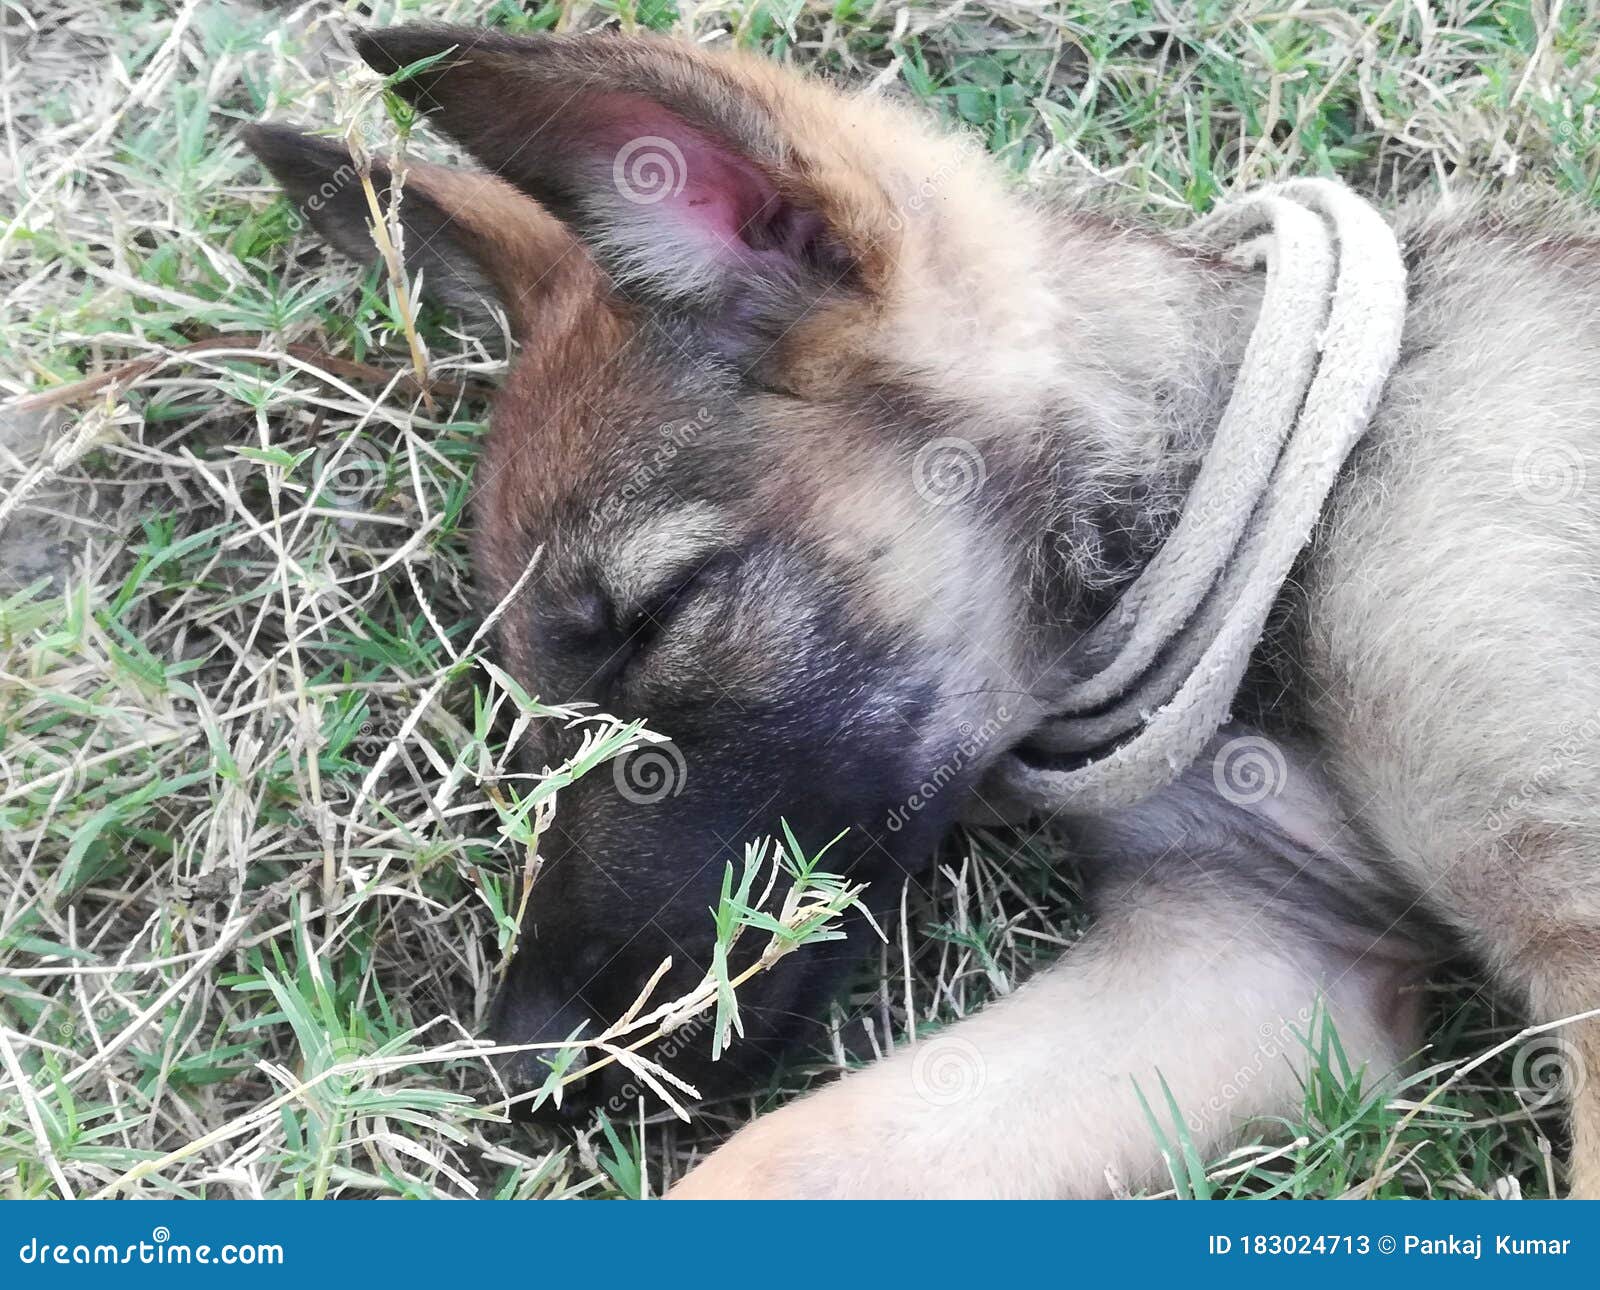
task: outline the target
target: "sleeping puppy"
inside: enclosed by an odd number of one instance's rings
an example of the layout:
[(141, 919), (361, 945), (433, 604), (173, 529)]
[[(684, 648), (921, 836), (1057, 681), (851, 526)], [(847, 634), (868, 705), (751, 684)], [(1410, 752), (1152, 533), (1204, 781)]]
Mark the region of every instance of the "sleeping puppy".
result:
[[(498, 626), (497, 658), (532, 693), (643, 719), (672, 738), (681, 774), (665, 796), (590, 774), (565, 791), (493, 1028), (507, 1044), (557, 1040), (621, 1014), (662, 958), (675, 964), (661, 991), (687, 991), (705, 974), (722, 867), (750, 839), (789, 824), (808, 848), (848, 830), (828, 860), (863, 882), (880, 911), (959, 819), (986, 805), (1008, 759), (1048, 760), (1033, 741), (1077, 644), (1161, 546), (1227, 398), (1260, 301), (1260, 276), (1147, 229), (1012, 190), (983, 153), (897, 105), (835, 90), (763, 60), (659, 39), (599, 35), (520, 38), (462, 28), (406, 27), (363, 34), (359, 52), (381, 74), (425, 64), (394, 87), (484, 168), (408, 167), (401, 206), (407, 264), (433, 296), (481, 316), (502, 308), (520, 345), (497, 403), (476, 489), (476, 570), (484, 598), (498, 604), (540, 559)], [(1384, 1077), (1419, 1047), (1414, 987), (1439, 957), (1465, 947), (1534, 1020), (1579, 1017), (1559, 1033), (1573, 1072), (1571, 1189), (1600, 1196), (1600, 1082), (1580, 1078), (1599, 1057), (1600, 949), (1600, 507), (1583, 484), (1600, 435), (1600, 245), (1576, 213), (1551, 207), (1536, 217), (1417, 209), (1399, 219), (1412, 295), (1402, 354), (1371, 427), (1324, 515), (1235, 708), (1241, 723), (1166, 791), (1132, 809), (1068, 822), (1099, 921), (1061, 963), (986, 1012), (752, 1124), (679, 1183), (679, 1196), (1087, 1196), (1155, 1182), (1164, 1168), (1138, 1100), (1167, 1083), (1201, 1152), (1224, 1150), (1243, 1120), (1296, 1111), (1306, 1028), (1325, 1013), (1353, 1064)], [(737, 1091), (808, 1036), (853, 963), (843, 951), (789, 956), (741, 995), (750, 1036), (721, 1062), (693, 1049), (671, 1064), (706, 1096)], [(279, 127), (254, 127), (247, 141), (333, 246), (371, 261), (366, 199), (342, 149)], [(1242, 748), (1267, 762), (1267, 789), (1231, 784), (1229, 761)], [(526, 754), (534, 770), (572, 753), (568, 732), (544, 730)], [(582, 1093), (603, 1100), (622, 1076), (600, 1071)]]

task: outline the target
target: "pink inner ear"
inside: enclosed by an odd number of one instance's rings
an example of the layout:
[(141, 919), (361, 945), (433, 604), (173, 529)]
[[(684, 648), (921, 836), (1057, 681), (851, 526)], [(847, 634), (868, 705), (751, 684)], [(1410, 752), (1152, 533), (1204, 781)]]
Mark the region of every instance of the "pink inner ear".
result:
[(591, 101), (575, 122), (575, 146), (593, 155), (622, 199), (703, 243), (714, 259), (794, 259), (821, 230), (821, 219), (784, 201), (771, 179), (754, 164), (656, 103), (641, 97), (611, 94)]

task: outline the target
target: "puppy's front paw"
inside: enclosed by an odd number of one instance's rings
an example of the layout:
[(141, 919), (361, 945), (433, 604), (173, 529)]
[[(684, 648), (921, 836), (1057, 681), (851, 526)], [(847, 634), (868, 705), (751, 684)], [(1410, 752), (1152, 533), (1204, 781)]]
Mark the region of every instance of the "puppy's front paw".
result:
[(852, 1193), (851, 1138), (828, 1112), (826, 1097), (813, 1097), (791, 1105), (740, 1130), (668, 1191), (667, 1199), (823, 1199), (843, 1197)]
[[(943, 1051), (930, 1042), (842, 1079), (744, 1127), (668, 1192), (669, 1198), (866, 1199), (966, 1198), (1051, 1194), (1051, 1177), (1027, 1169), (1018, 1132), (997, 1133), (998, 1108), (981, 1097), (981, 1079), (967, 1096), (952, 1099), (930, 1085), (926, 1059)], [(978, 1049), (962, 1040), (959, 1050), (970, 1061)]]

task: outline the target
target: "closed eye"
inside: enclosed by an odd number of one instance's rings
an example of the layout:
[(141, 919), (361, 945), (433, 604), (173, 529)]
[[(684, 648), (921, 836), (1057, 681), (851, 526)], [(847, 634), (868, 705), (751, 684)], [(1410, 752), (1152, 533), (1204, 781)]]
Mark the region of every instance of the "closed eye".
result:
[(694, 565), (680, 568), (662, 582), (657, 592), (644, 600), (635, 609), (619, 614), (616, 630), (623, 640), (619, 661), (623, 670), (642, 661), (656, 646), (688, 603), (720, 584), (741, 561), (742, 553), (737, 549), (723, 548), (708, 557), (701, 557)]
[(632, 613), (630, 621), (621, 628), (629, 654), (636, 657), (645, 654), (654, 646), (677, 611), (693, 593), (699, 580), (699, 575), (697, 570), (683, 581)]

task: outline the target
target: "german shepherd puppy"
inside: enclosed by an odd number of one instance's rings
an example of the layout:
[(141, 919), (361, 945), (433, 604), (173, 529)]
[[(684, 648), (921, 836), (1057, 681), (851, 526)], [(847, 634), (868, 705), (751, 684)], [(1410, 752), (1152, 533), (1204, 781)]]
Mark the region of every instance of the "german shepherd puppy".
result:
[[(593, 774), (566, 792), (493, 1028), (503, 1042), (554, 1040), (621, 1013), (662, 958), (676, 963), (663, 989), (688, 988), (704, 974), (720, 871), (745, 840), (789, 823), (805, 846), (848, 832), (830, 856), (886, 903), (957, 821), (986, 806), (1016, 818), (990, 787), (1008, 758), (1049, 762), (1036, 732), (1087, 628), (1108, 612), (1168, 533), (1227, 396), (1260, 300), (1261, 276), (1153, 229), (1013, 191), (981, 151), (882, 98), (847, 95), (763, 60), (656, 39), (598, 35), (529, 38), (428, 25), (367, 33), (357, 46), (379, 73), (416, 68), (395, 87), (488, 172), (411, 164), (403, 178), (404, 256), (429, 293), (472, 310), (496, 300), (519, 343), (478, 474), (475, 560), (482, 593), (495, 604), (538, 562), (498, 627), (498, 657), (532, 693), (642, 718), (673, 739), (683, 772), (670, 795), (629, 793)], [(754, 1122), (681, 1181), (678, 1196), (1090, 1196), (1156, 1182), (1164, 1171), (1135, 1090), (1169, 1086), (1201, 1151), (1222, 1151), (1243, 1120), (1295, 1112), (1306, 1053), (1291, 1035), (1325, 1010), (1351, 1062), (1382, 1078), (1420, 1048), (1416, 987), (1439, 956), (1467, 948), (1535, 1021), (1551, 1022), (1572, 1103), (1571, 1189), (1600, 1196), (1600, 941), (1600, 503), (1584, 476), (1600, 458), (1600, 240), (1569, 211), (1526, 220), (1465, 208), (1398, 216), (1411, 277), (1404, 350), (1371, 428), (1327, 509), (1215, 753), (1140, 807), (1067, 822), (1099, 920), (1060, 964), (973, 1019)], [(802, 953), (750, 983), (750, 1040), (719, 1064), (690, 1052), (673, 1064), (706, 1095), (734, 1091), (806, 1034), (852, 960)], [(254, 127), (248, 142), (332, 245), (371, 261), (366, 200), (342, 148), (278, 127)], [(549, 730), (528, 764), (555, 764), (567, 735)], [(965, 1068), (955, 1097), (938, 1066)]]

